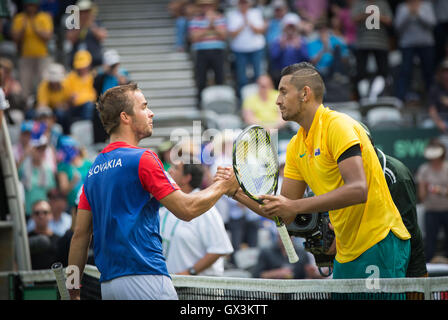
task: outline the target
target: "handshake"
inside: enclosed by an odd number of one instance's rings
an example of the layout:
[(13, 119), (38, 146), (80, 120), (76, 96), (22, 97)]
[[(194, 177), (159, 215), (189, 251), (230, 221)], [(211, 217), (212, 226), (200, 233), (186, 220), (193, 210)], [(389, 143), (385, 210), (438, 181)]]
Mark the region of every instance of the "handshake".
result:
[(213, 180), (214, 183), (220, 183), (224, 187), (226, 195), (233, 198), (236, 194), (238, 191), (240, 187), (233, 171), (233, 167), (221, 167), (219, 166)]

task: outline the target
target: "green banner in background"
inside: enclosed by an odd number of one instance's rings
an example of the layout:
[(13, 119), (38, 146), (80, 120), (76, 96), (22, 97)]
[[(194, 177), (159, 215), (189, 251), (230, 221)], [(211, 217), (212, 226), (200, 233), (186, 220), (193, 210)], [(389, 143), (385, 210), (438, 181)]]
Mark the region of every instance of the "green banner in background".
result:
[(423, 154), (425, 148), (430, 139), (438, 137), (441, 132), (435, 129), (403, 128), (398, 129), (391, 129), (371, 130), (371, 134), (376, 147), (380, 148), (385, 153), (398, 159), (404, 163), (414, 174), (418, 168), (425, 161)]

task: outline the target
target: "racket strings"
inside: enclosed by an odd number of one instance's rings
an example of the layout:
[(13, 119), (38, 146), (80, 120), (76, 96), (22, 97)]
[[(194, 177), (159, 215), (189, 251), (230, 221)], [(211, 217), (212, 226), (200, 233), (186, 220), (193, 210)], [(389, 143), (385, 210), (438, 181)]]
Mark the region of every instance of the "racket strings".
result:
[(242, 138), (236, 146), (236, 160), (239, 178), (242, 183), (248, 192), (257, 196), (264, 194), (270, 194), (274, 191), (277, 179), (278, 165), (277, 158), (270, 143), (269, 138), (265, 132), (261, 130), (251, 130)]

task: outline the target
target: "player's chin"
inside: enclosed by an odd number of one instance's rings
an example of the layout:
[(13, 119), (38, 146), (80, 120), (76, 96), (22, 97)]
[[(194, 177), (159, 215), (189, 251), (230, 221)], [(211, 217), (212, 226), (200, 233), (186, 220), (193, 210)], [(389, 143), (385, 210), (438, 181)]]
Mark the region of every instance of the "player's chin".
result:
[(289, 121), (290, 120), (286, 112), (281, 112), (281, 116), (284, 121)]

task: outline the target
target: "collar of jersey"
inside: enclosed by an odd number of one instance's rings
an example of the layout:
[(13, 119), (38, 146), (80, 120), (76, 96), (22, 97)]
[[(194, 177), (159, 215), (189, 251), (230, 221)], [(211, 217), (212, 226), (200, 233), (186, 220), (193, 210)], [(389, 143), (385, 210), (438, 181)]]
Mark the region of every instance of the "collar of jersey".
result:
[(101, 152), (102, 153), (106, 153), (114, 150), (120, 148), (126, 148), (141, 149), (143, 149), (135, 146), (134, 146), (122, 141), (119, 141), (111, 143), (104, 148)]
[(316, 111), (316, 112), (313, 119), (312, 124), (308, 133), (307, 135), (305, 131), (302, 126), (299, 130), (301, 133), (302, 139), (304, 142), (307, 150), (310, 155), (313, 154), (313, 139), (314, 133), (316, 129), (319, 125), (321, 121), (320, 120), (322, 114), (325, 108), (324, 108), (323, 104), (321, 104)]

